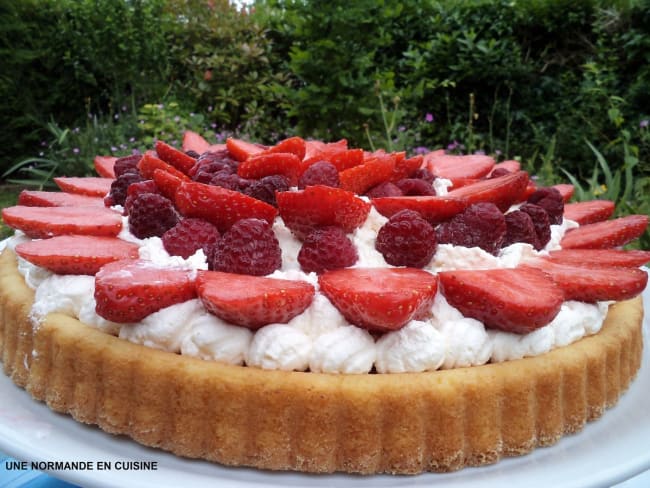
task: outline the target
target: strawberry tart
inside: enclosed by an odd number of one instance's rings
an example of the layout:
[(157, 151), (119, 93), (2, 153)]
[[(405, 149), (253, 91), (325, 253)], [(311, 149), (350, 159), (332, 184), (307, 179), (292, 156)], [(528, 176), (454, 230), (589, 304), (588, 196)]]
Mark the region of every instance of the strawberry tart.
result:
[(644, 232), (649, 220), (644, 214), (613, 218), (614, 206), (610, 201), (571, 202), (572, 186), (538, 187), (516, 160), (499, 163), (484, 155), (456, 156), (437, 151), (421, 156), (349, 148), (346, 141), (327, 143), (292, 137), (269, 147), (235, 139), (216, 146), (188, 131), (181, 150), (160, 141), (146, 154), (119, 158), (96, 157), (97, 177), (55, 179), (62, 192), (23, 191), (16, 206), (2, 210), (3, 221), (16, 230), (0, 257), (0, 343), (4, 372), (36, 399), (83, 422), (186, 457), (273, 470), (411, 474), (495, 463), (504, 456), (522, 455), (578, 431), (612, 407), (634, 379), (642, 358), (642, 294), (648, 279), (641, 266), (650, 260), (650, 252), (621, 249)]

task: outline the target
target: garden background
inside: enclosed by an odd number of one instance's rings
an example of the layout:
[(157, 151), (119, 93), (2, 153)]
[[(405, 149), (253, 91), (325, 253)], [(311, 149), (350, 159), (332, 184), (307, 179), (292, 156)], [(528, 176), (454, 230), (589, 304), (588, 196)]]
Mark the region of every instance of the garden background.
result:
[[(354, 0), (259, 0), (245, 10), (217, 0), (0, 0), (0, 126), (0, 173), (3, 185), (1, 207), (12, 203), (21, 185), (48, 186), (53, 176), (91, 174), (94, 155), (122, 155), (151, 148), (155, 138), (179, 145), (183, 130), (194, 129), (212, 142), (223, 142), (228, 135), (269, 144), (292, 134), (334, 141), (345, 137), (351, 146), (420, 152), (441, 148), (460, 153), (485, 152), (499, 160), (516, 159), (544, 185), (569, 180), (576, 185), (575, 199), (605, 198), (617, 201), (619, 215), (650, 212), (650, 0), (605, 1), (589, 0)], [(650, 248), (648, 232), (636, 246)]]

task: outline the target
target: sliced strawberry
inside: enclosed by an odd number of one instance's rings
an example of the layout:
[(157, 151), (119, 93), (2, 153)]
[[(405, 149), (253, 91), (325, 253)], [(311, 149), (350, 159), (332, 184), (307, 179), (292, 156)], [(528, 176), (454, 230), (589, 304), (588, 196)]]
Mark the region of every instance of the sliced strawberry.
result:
[(569, 184), (557, 184), (552, 186), (552, 187), (557, 189), (559, 191), (563, 198), (564, 202), (568, 202), (572, 197), (576, 188), (573, 185)]
[(469, 204), (481, 202), (490, 202), (496, 204), (500, 210), (505, 211), (514, 203), (522, 201), (529, 180), (528, 175), (525, 171), (514, 172), (503, 176), (479, 181), (448, 192), (448, 197), (459, 198), (466, 198)]
[(173, 201), (177, 191), (184, 179), (167, 171), (159, 169), (155, 169), (152, 178), (160, 192), (161, 193), (168, 198)]
[(305, 190), (276, 193), (279, 212), (286, 226), (300, 239), (304, 239), (313, 228), (328, 226), (338, 226), (348, 233), (361, 226), (365, 221), (370, 209), (370, 204), (362, 200), (352, 193), (341, 189), (318, 185), (305, 187)]
[(587, 249), (600, 249), (613, 248), (625, 245), (643, 234), (647, 227), (649, 219), (647, 215), (630, 215), (625, 217), (588, 224), (575, 229), (569, 230), (561, 241), (560, 246), (564, 249), (576, 248)]
[(296, 136), (297, 137), (291, 137), (283, 140), (265, 150), (263, 154), (272, 153), (290, 153), (296, 155), (301, 162), (305, 156), (306, 150), (306, 143), (304, 139)]
[(233, 158), (238, 161), (243, 161), (247, 159), (251, 156), (263, 152), (267, 147), (255, 144), (245, 141), (233, 138), (228, 138), (226, 141), (227, 148)]
[(336, 167), (339, 172), (353, 167), (362, 164), (364, 161), (364, 153), (363, 149), (356, 148), (354, 149), (348, 149), (332, 155), (329, 161)]
[(194, 151), (200, 155), (209, 150), (210, 145), (206, 139), (199, 134), (195, 132), (190, 130), (186, 130), (183, 135), (182, 150), (186, 152), (189, 151)]
[(383, 332), (399, 329), (411, 320), (424, 318), (429, 314), (438, 286), (438, 281), (436, 276), (425, 271), (412, 268), (346, 268), (326, 272), (319, 276), (320, 289), (350, 323), (369, 330)]
[(287, 176), (289, 178), (291, 185), (296, 186), (298, 179), (298, 175), (301, 165), (301, 160), (293, 153), (267, 152), (253, 155), (238, 165), (237, 174), (243, 178), (254, 179), (259, 179), (265, 176), (280, 174)]
[(372, 203), (379, 213), (389, 218), (396, 213), (406, 209), (416, 211), (426, 220), (434, 226), (449, 219), (455, 215), (461, 212), (469, 205), (465, 198), (453, 198), (445, 196), (399, 196), (397, 197), (382, 197), (372, 199)]
[(153, 175), (156, 170), (163, 170), (183, 180), (188, 180), (189, 178), (186, 174), (179, 170), (175, 167), (152, 154), (151, 152), (147, 151), (138, 163), (137, 167), (142, 176), (147, 179), (152, 179)]
[(157, 268), (151, 262), (140, 260), (122, 260), (109, 263), (102, 267), (95, 276), (95, 290), (96, 310), (97, 314), (108, 320), (119, 323), (138, 322), (152, 313), (175, 304), (184, 302), (196, 297), (196, 288), (192, 270), (181, 268)]
[(492, 174), (495, 170), (499, 169), (503, 169), (509, 172), (516, 172), (521, 170), (521, 162), (514, 160), (506, 160), (495, 164), (493, 168), (489, 174)]
[(67, 236), (56, 236), (48, 239), (34, 240), (22, 243), (16, 246), (15, 250), (18, 255), (35, 265), (45, 268), (57, 274), (93, 275), (104, 265), (110, 262), (125, 259), (134, 259), (138, 257), (138, 248), (136, 244), (112, 237), (105, 237), (74, 235)]
[(19, 194), (18, 205), (48, 207), (56, 207), (73, 206), (77, 207), (92, 206), (104, 207), (104, 198), (85, 195), (62, 192), (48, 191), (40, 191), (24, 190)]
[(360, 195), (364, 193), (371, 188), (392, 178), (395, 166), (395, 155), (383, 155), (366, 160), (363, 164), (352, 167), (339, 173), (340, 186), (342, 189), (350, 191)]
[(437, 152), (432, 152), (424, 156), (423, 165), (433, 174), (438, 177), (449, 179), (453, 181), (457, 178), (482, 178), (491, 172), (495, 164), (495, 160), (491, 157), (486, 155), (457, 155), (441, 154)]
[(603, 221), (608, 219), (613, 215), (615, 208), (615, 202), (608, 200), (594, 200), (571, 203), (565, 203), (563, 217), (570, 220), (577, 222), (582, 225)]
[(171, 165), (186, 175), (187, 175), (196, 162), (196, 159), (190, 156), (168, 144), (159, 140), (155, 144), (155, 149), (160, 159)]
[(650, 251), (640, 250), (598, 249), (563, 249), (550, 252), (548, 259), (554, 262), (566, 264), (602, 266), (627, 267), (638, 267), (650, 262)]
[(99, 197), (105, 197), (109, 192), (114, 179), (102, 177), (55, 177), (54, 180), (57, 185), (62, 191), (70, 193)]
[(211, 271), (199, 271), (197, 278), (197, 288), (198, 294), (207, 310), (225, 321), (254, 330), (271, 323), (286, 323), (296, 316), (300, 314), (311, 304), (315, 291), (314, 287), (306, 281), (289, 280)]
[[(593, 265), (577, 265), (560, 263), (551, 259), (537, 258), (527, 261), (521, 268), (536, 268), (550, 276), (557, 285), (563, 292), (566, 300), (573, 300), (591, 303), (599, 301), (613, 300), (618, 301), (632, 298), (640, 294), (647, 284), (648, 276), (646, 272), (638, 268), (616, 267)], [(533, 292), (536, 299), (538, 296), (537, 292)]]
[(330, 161), (336, 155), (346, 151), (348, 148), (347, 140), (343, 139), (338, 141), (327, 143), (320, 141), (306, 141), (306, 151), (303, 160), (303, 169), (316, 162), (321, 161)]
[(46, 238), (58, 235), (78, 234), (83, 235), (106, 236), (116, 236), (122, 228), (122, 218), (119, 214), (109, 209), (100, 207), (31, 207), (19, 205), (2, 209), (2, 217), (6, 225), (15, 229), (19, 229), (32, 238)]
[(178, 188), (175, 197), (175, 203), (178, 210), (187, 217), (193, 217), (202, 218), (214, 224), (221, 233), (225, 232), (236, 222), (241, 219), (256, 218), (266, 220), (271, 226), (278, 212), (276, 208), (262, 201), (238, 192), (215, 186), (195, 182), (185, 181)]
[(105, 156), (97, 155), (94, 159), (94, 167), (97, 173), (101, 177), (112, 178), (116, 177), (114, 170), (115, 161), (119, 158), (111, 156)]
[(423, 161), (423, 155), (417, 155), (410, 158), (397, 159), (393, 173), (392, 181), (397, 181), (404, 178), (408, 178), (412, 176), (416, 171), (422, 167)]
[(483, 322), (486, 327), (521, 334), (533, 331), (551, 322), (560, 310), (564, 297), (563, 293), (547, 275), (538, 269), (526, 268), (508, 269), (468, 270), (445, 271), (438, 273), (442, 292), (449, 304), (456, 308), (466, 316)]

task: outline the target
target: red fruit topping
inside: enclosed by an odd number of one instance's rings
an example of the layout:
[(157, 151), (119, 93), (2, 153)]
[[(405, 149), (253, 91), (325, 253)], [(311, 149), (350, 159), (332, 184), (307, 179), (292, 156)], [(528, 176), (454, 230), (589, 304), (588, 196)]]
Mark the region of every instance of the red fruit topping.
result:
[(205, 138), (204, 138), (199, 134), (193, 131), (187, 130), (183, 133), (182, 148), (183, 152), (194, 151), (199, 154), (203, 154), (205, 152), (209, 150), (210, 145)]
[(492, 179), (482, 180), (476, 182), (448, 192), (448, 197), (457, 198), (463, 197), (467, 199), (469, 203), (486, 202), (493, 202), (501, 211), (505, 212), (512, 204), (523, 200), (524, 195), (528, 182), (528, 173), (521, 171)]
[(138, 168), (144, 179), (152, 179), (156, 169), (167, 171), (178, 178), (186, 180), (188, 179), (187, 175), (177, 169), (173, 166), (147, 152), (141, 159), (138, 164)]
[(210, 185), (216, 186), (237, 192), (244, 192), (246, 190), (253, 180), (249, 180), (241, 177), (237, 174), (226, 171), (219, 171), (213, 175), (209, 182)]
[(532, 221), (535, 228), (535, 232), (537, 236), (537, 245), (535, 248), (538, 250), (543, 249), (550, 240), (551, 236), (550, 219), (547, 212), (541, 207), (537, 205), (529, 203), (526, 203), (520, 207), (520, 211), (524, 212), (530, 215)]
[(98, 207), (38, 207), (15, 206), (2, 209), (2, 218), (7, 226), (20, 230), (30, 237), (35, 238), (46, 238), (58, 235), (78, 234), (83, 235), (106, 236), (116, 236), (122, 228), (122, 218), (119, 214), (109, 209)]
[(226, 171), (230, 173), (236, 173), (239, 163), (230, 157), (230, 155), (226, 149), (225, 151), (211, 152), (204, 153), (199, 156), (195, 164), (189, 171), (189, 175), (193, 180), (205, 183), (209, 182), (212, 176), (216, 173), (222, 171)]
[(571, 184), (557, 184), (552, 186), (560, 192), (562, 196), (565, 203), (569, 201), (572, 197), (574, 193), (575, 187)]
[(308, 186), (321, 185), (338, 188), (340, 186), (338, 170), (332, 163), (325, 161), (320, 161), (313, 164), (306, 169), (300, 177), (298, 181), (298, 188), (303, 189)]
[(212, 269), (225, 272), (261, 276), (270, 274), (281, 267), (282, 263), (279, 243), (269, 223), (264, 220), (254, 218), (240, 219), (224, 234), (215, 247)]
[(615, 208), (615, 202), (608, 200), (594, 200), (565, 204), (564, 209), (564, 218), (574, 221), (582, 225), (603, 221), (608, 219), (613, 215)]
[(62, 191), (70, 193), (99, 197), (104, 197), (110, 190), (111, 184), (114, 180), (112, 178), (94, 177), (55, 177), (54, 180), (57, 185)]
[(134, 200), (129, 215), (129, 231), (136, 237), (140, 239), (156, 236), (160, 237), (168, 230), (176, 225), (178, 221), (178, 216), (171, 201), (165, 197), (159, 194), (149, 193), (139, 194)]
[(428, 169), (424, 168), (421, 168), (414, 172), (415, 173), (411, 176), (414, 178), (422, 179), (430, 184), (434, 184), (433, 183), (436, 178)]
[(281, 174), (287, 176), (290, 180), (292, 185), (296, 185), (301, 165), (301, 161), (295, 154), (289, 153), (262, 153), (260, 154), (251, 156), (246, 160), (241, 162), (238, 167), (237, 173), (240, 177), (250, 179), (258, 179), (268, 175)]
[(265, 150), (264, 153), (291, 153), (297, 156), (300, 161), (302, 161), (305, 155), (306, 151), (306, 145), (305, 140), (298, 136), (285, 139), (279, 142), (275, 145)]
[(304, 281), (287, 280), (219, 272), (215, 271), (199, 271), (197, 278), (197, 291), (206, 309), (211, 313), (228, 322), (254, 330), (268, 324), (277, 323), (286, 323), (296, 316), (300, 314), (311, 304), (315, 291), (312, 285)]
[(648, 224), (648, 215), (630, 215), (625, 217), (589, 224), (571, 230), (566, 233), (560, 244), (563, 249), (578, 248), (602, 249), (619, 247), (628, 243), (642, 235), (646, 229)]
[(162, 236), (162, 242), (165, 249), (170, 255), (182, 256), (185, 260), (199, 249), (203, 249), (205, 256), (209, 257), (213, 255), (214, 248), (220, 237), (218, 229), (212, 224), (202, 219), (188, 218), (180, 221), (176, 225), (165, 232)]
[(424, 156), (423, 165), (430, 170), (435, 176), (452, 180), (453, 181), (458, 178), (481, 178), (487, 175), (495, 165), (495, 161), (492, 157), (485, 155), (452, 155), (436, 152), (432, 152)]
[(118, 158), (115, 162), (113, 169), (114, 169), (115, 177), (118, 177), (128, 172), (138, 172), (138, 168), (137, 166), (139, 162), (142, 157), (142, 155), (137, 154)]
[(127, 198), (128, 187), (132, 184), (142, 182), (143, 180), (142, 176), (136, 172), (126, 172), (112, 181), (108, 195), (105, 197), (104, 202), (106, 206), (120, 205), (124, 206)]
[(137, 322), (154, 312), (178, 303), (182, 303), (196, 297), (196, 290), (195, 283), (192, 277), (193, 271), (182, 268), (157, 268), (148, 261), (134, 260), (122, 260), (107, 264), (101, 268), (95, 277), (95, 290), (96, 310), (97, 314), (108, 320), (119, 323)]
[(187, 175), (189, 171), (194, 165), (196, 163), (196, 159), (160, 140), (155, 143), (156, 154), (157, 153), (160, 159), (171, 165), (183, 173)]
[(340, 187), (344, 189), (360, 195), (365, 193), (366, 191), (382, 182), (391, 180), (395, 166), (395, 157), (391, 155), (385, 155), (366, 160), (364, 163), (345, 170), (339, 173)]
[(183, 180), (165, 171), (158, 169), (154, 171), (153, 180), (155, 182), (156, 186), (161, 194), (173, 201), (177, 190), (180, 186)]
[(96, 155), (93, 161), (95, 170), (100, 177), (115, 178), (114, 165), (117, 157), (110, 156), (106, 156)]
[(646, 286), (648, 277), (646, 272), (638, 268), (610, 267), (565, 264), (542, 258), (528, 260), (521, 268), (527, 267), (536, 268), (550, 276), (555, 283), (563, 292), (566, 300), (575, 300), (590, 303), (599, 301), (612, 300), (618, 301), (632, 298), (640, 294)]
[(436, 225), (449, 219), (461, 212), (466, 208), (468, 204), (466, 200), (462, 198), (452, 198), (445, 196), (403, 197), (389, 197), (373, 198), (372, 203), (379, 213), (389, 218), (396, 213), (405, 209), (413, 210), (417, 212), (432, 225)]
[(348, 268), (326, 272), (319, 276), (320, 289), (350, 323), (369, 330), (383, 332), (399, 329), (413, 319), (421, 319), (428, 315), (437, 291), (438, 281), (436, 276), (422, 270), (410, 268)]
[(550, 224), (553, 225), (561, 224), (564, 210), (564, 201), (562, 196), (556, 188), (552, 187), (544, 187), (538, 189), (528, 197), (527, 202), (540, 206), (546, 211), (549, 217)]
[(394, 197), (399, 196), (403, 196), (403, 192), (395, 183), (388, 181), (389, 182), (384, 182), (377, 185), (366, 192), (366, 196), (370, 198)]
[[(494, 168), (487, 177), (488, 178), (494, 178), (506, 175), (511, 173), (512, 172), (505, 168)], [(461, 185), (459, 186), (463, 186), (465, 185)], [(454, 185), (457, 186), (459, 185)]]
[(343, 139), (336, 142), (326, 143), (319, 141), (311, 140), (306, 142), (306, 152), (303, 161), (303, 169), (304, 169), (315, 162), (323, 160), (327, 161), (331, 161), (338, 155), (348, 150), (347, 140)]
[(241, 140), (232, 138), (228, 138), (226, 141), (226, 146), (231, 156), (238, 161), (243, 161), (256, 154), (263, 152), (267, 147)]
[(528, 333), (550, 323), (560, 310), (564, 297), (563, 293), (547, 275), (540, 270), (529, 268), (469, 270), (443, 271), (438, 274), (442, 292), (449, 304), (461, 311), (467, 317), (471, 317), (484, 323), (486, 327), (521, 334)]
[(407, 178), (396, 181), (395, 183), (402, 191), (404, 196), (435, 196), (436, 193), (431, 183), (429, 183), (423, 179), (415, 178)]
[(536, 249), (541, 249), (535, 226), (531, 217), (529, 214), (520, 210), (516, 210), (505, 214), (506, 230), (506, 236), (503, 245), (505, 247), (518, 242), (530, 244)]
[(104, 203), (103, 198), (99, 197), (52, 191), (42, 191), (22, 190), (17, 201), (18, 205), (48, 207), (56, 207), (73, 206), (77, 207), (92, 206), (104, 207)]
[(505, 170), (509, 172), (509, 173), (516, 172), (521, 170), (521, 162), (514, 160), (507, 160), (502, 162), (494, 164), (493, 170), (489, 174), (490, 177), (493, 177), (495, 172), (498, 170)]
[(391, 217), (388, 222), (381, 227), (377, 235), (375, 247), (381, 253), (388, 264), (395, 266), (404, 266), (418, 268), (422, 268), (428, 264), (435, 253), (437, 246), (436, 233), (432, 226), (416, 212), (411, 210), (402, 210)]
[[(423, 156), (419, 155), (406, 159), (398, 159), (394, 168), (394, 173), (392, 179), (396, 181), (405, 178), (420, 178), (415, 174), (421, 169), (423, 162)], [(431, 173), (431, 181), (433, 181), (433, 176)], [(427, 173), (429, 173), (427, 169)]]
[(290, 190), (290, 183), (288, 177), (281, 175), (271, 175), (262, 178), (259, 180), (254, 180), (242, 191), (247, 195), (267, 203), (272, 206), (277, 207), (276, 193)]
[[(202, 218), (214, 224), (222, 233), (229, 229), (237, 220), (248, 218), (256, 218), (265, 220), (270, 224), (272, 224), (278, 212), (276, 208), (269, 204), (238, 192), (215, 186), (186, 181), (181, 184), (177, 191), (175, 201), (177, 208), (184, 216)], [(279, 193), (283, 195), (287, 193)]]
[(306, 237), (298, 254), (298, 260), (302, 270), (308, 273), (313, 272), (320, 274), (328, 270), (344, 268), (354, 265), (358, 259), (358, 254), (354, 245), (347, 236), (345, 232), (339, 227), (330, 226), (315, 229)]
[(563, 249), (550, 252), (548, 259), (554, 262), (566, 264), (583, 265), (625, 267), (638, 267), (650, 262), (650, 251), (640, 250), (598, 249)]
[(161, 193), (158, 188), (154, 180), (145, 180), (130, 184), (127, 189), (126, 193), (127, 193), (126, 199), (124, 203), (125, 212), (128, 216), (132, 208), (134, 200), (140, 195), (144, 193)]
[(364, 161), (364, 153), (363, 149), (358, 148), (356, 149), (350, 149), (331, 155), (329, 161), (336, 167), (339, 172), (353, 167), (362, 164)]
[(461, 213), (453, 217), (450, 221), (442, 223), (436, 230), (438, 243), (444, 243), (467, 247), (479, 247), (487, 252), (496, 255), (504, 243), (506, 235), (506, 224), (504, 215), (495, 204), (484, 202), (472, 205)]
[(341, 189), (317, 185), (297, 191), (278, 193), (277, 198), (279, 212), (286, 226), (300, 239), (304, 239), (314, 228), (328, 226), (339, 226), (348, 234), (364, 223), (370, 209), (370, 204), (357, 197), (354, 193)]
[(138, 257), (138, 245), (112, 237), (105, 237), (74, 235), (67, 236), (57, 236), (46, 239), (24, 242), (16, 246), (15, 250), (18, 255), (35, 265), (45, 268), (57, 274), (93, 275), (104, 265), (110, 262), (125, 259), (134, 259)]

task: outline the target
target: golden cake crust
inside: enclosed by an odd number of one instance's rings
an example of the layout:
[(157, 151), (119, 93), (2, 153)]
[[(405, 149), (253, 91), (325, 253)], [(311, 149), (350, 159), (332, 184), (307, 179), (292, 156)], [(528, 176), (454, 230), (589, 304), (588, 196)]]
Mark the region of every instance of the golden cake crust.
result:
[(242, 465), (268, 469), (312, 472), (395, 473), (409, 474), (427, 471), (446, 471), (496, 462), (500, 457), (524, 454), (537, 447), (553, 444), (562, 436), (577, 431), (615, 404), (636, 374), (642, 358), (642, 302), (640, 297), (611, 306), (601, 333), (537, 357), (476, 367), (425, 373), (342, 375), (271, 371), (222, 364), (155, 350), (115, 338), (62, 314), (51, 314), (35, 329), (28, 317), (34, 295), (18, 272), (14, 253), (7, 249), (0, 257), (0, 349), (5, 373), (38, 400), (44, 401), (52, 410), (67, 413), (79, 421), (96, 425), (109, 433), (126, 434), (142, 444), (167, 450), (181, 456), (206, 459), (227, 465)]

